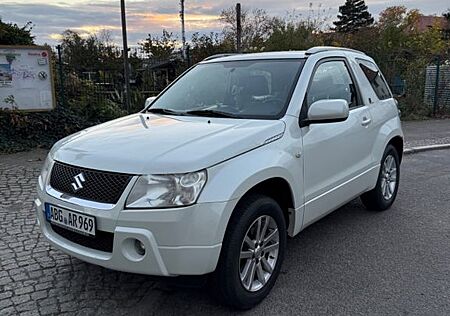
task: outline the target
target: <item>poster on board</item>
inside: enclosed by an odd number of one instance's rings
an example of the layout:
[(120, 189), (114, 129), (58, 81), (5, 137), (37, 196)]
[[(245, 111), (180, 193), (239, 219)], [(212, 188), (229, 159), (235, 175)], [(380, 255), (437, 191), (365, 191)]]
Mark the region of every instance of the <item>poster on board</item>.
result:
[(53, 76), (51, 65), (51, 52), (44, 47), (34, 46), (4, 46), (0, 45), (0, 109), (14, 109), (30, 111), (44, 111), (54, 109), (56, 100), (55, 99)]

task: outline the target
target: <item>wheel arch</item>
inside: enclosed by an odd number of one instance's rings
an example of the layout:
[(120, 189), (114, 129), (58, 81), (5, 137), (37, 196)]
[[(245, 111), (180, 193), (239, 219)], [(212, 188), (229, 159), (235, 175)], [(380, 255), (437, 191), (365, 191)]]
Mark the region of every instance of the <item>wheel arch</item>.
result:
[(391, 145), (396, 149), (399, 156), (399, 161), (402, 162), (404, 144), (403, 139), (401, 136), (397, 135), (390, 139), (387, 145)]
[(228, 227), (230, 221), (239, 206), (240, 202), (252, 195), (260, 194), (274, 199), (281, 207), (286, 223), (287, 230), (289, 235), (293, 235), (296, 220), (294, 192), (288, 180), (279, 176), (274, 176), (255, 183), (250, 187), (238, 198), (228, 219), (226, 227)]
[(399, 118), (396, 114), (396, 116), (388, 120), (381, 125), (377, 131), (377, 137), (374, 143), (372, 150), (372, 157), (374, 163), (379, 164), (381, 160), (386, 147), (390, 144), (396, 148), (399, 155), (400, 161), (401, 161), (403, 155), (404, 137), (403, 132), (401, 128), (401, 123)]
[(246, 192), (239, 200), (240, 201), (253, 194), (261, 194), (269, 197), (275, 200), (280, 206), (282, 208), (284, 217), (286, 222), (286, 226), (289, 228), (291, 223), (290, 222), (294, 220), (292, 217), (294, 208), (295, 208), (293, 191), (288, 181), (281, 177), (274, 177), (262, 181), (255, 185)]
[(221, 224), (217, 232), (218, 241), (223, 239), (231, 218), (239, 201), (251, 193), (261, 192), (275, 199), (283, 207), (287, 221), (289, 235), (294, 235), (294, 226), (297, 233), (303, 221), (303, 192), (302, 188), (303, 182), (303, 164), (298, 160), (293, 158), (291, 153), (281, 149), (273, 143), (270, 145), (264, 146), (242, 155), (237, 159), (230, 160), (225, 163), (214, 166), (208, 169), (208, 182), (199, 198), (199, 203), (214, 202), (225, 202), (226, 204), (220, 220)]

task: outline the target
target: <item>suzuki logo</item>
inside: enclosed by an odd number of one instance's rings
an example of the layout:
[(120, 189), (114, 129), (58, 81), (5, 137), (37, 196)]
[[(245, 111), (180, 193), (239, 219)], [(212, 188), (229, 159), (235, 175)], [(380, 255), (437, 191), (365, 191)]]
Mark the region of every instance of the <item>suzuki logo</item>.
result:
[(75, 192), (83, 188), (83, 187), (82, 183), (85, 182), (84, 174), (82, 173), (80, 173), (75, 176), (74, 177), (75, 182), (72, 182), (71, 184)]

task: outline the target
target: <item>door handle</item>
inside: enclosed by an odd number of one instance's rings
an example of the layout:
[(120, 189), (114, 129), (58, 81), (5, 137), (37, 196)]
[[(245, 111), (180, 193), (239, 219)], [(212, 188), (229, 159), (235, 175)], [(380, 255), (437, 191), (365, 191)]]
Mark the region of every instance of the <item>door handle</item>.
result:
[(371, 123), (371, 119), (366, 117), (363, 117), (363, 119), (361, 123), (362, 126), (366, 126), (370, 124)]

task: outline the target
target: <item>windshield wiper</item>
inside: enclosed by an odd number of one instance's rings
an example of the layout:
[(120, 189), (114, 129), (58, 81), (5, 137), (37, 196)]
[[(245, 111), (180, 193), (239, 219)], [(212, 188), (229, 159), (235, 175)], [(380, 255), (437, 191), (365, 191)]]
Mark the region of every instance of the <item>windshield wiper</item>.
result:
[(161, 108), (149, 108), (146, 112), (158, 114), (175, 115), (184, 115), (185, 112), (177, 111), (169, 109)]
[(215, 110), (209, 109), (205, 109), (203, 110), (192, 110), (184, 112), (187, 115), (199, 116), (214, 117), (232, 118), (236, 118), (240, 117), (236, 115), (231, 113)]

